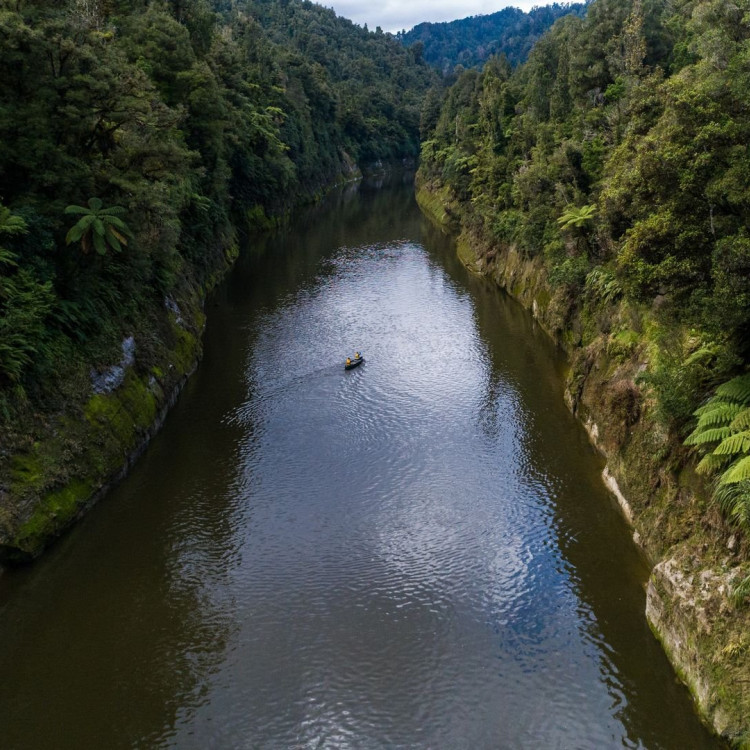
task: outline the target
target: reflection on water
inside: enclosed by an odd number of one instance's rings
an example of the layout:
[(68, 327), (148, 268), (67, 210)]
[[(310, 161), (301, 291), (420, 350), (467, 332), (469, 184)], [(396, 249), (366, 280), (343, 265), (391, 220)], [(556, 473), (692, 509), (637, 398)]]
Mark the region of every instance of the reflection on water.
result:
[[(3, 747), (374, 748), (614, 747), (693, 748), (717, 746), (701, 726), (643, 619), (645, 567), (600, 479), (600, 463), (562, 402), (561, 359), (526, 314), (481, 280), (470, 278), (458, 265), (450, 242), (420, 216), (408, 186), (378, 190), (353, 185), (272, 238), (255, 242), (211, 303), (204, 362), (135, 472), (39, 565), (0, 581), (0, 739)], [(358, 348), (366, 363), (346, 373), (342, 360)]]

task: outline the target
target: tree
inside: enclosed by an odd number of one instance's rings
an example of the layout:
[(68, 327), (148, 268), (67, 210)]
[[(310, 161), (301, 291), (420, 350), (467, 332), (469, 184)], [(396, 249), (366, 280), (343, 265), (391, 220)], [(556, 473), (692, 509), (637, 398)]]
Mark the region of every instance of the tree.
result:
[(596, 214), (596, 205), (584, 205), (579, 208), (572, 206), (567, 207), (564, 212), (557, 220), (562, 229), (581, 229), (586, 226), (589, 222), (593, 220)]
[(70, 229), (66, 236), (66, 244), (80, 241), (82, 250), (86, 255), (93, 247), (99, 255), (106, 255), (108, 248), (120, 253), (123, 245), (127, 245), (127, 237), (132, 237), (132, 233), (123, 220), (118, 217), (126, 213), (126, 209), (119, 206), (104, 208), (101, 199), (93, 197), (88, 200), (88, 207), (73, 205), (66, 207), (65, 213), (71, 215), (82, 215), (75, 225)]
[(581, 244), (585, 250), (587, 243), (586, 232), (589, 224), (594, 220), (597, 210), (595, 205), (592, 204), (579, 207), (572, 206), (568, 206), (557, 220), (557, 222), (563, 231), (570, 231), (574, 238), (576, 251), (581, 250)]

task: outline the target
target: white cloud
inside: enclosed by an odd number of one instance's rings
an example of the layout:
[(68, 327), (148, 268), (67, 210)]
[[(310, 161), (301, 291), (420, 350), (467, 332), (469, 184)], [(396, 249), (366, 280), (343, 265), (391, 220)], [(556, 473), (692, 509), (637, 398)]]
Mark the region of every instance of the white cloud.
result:
[(526, 11), (546, 3), (535, 0), (385, 0), (375, 3), (364, 0), (324, 0), (320, 3), (328, 7), (333, 7), (337, 15), (343, 16), (360, 25), (367, 24), (369, 29), (374, 30), (378, 25), (385, 31), (395, 32), (403, 29), (408, 30), (419, 23), (427, 21), (434, 22), (451, 21), (475, 15), (484, 15), (496, 12), (508, 6), (514, 6)]

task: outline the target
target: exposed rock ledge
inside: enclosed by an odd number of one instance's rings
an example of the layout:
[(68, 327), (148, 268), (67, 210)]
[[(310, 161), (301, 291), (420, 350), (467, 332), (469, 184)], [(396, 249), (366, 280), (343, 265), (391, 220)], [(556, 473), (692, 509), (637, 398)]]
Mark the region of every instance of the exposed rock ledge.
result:
[[(732, 611), (728, 602), (728, 596), (737, 572), (701, 568), (697, 560), (688, 556), (676, 556), (658, 563), (653, 569), (647, 591), (646, 616), (653, 631), (701, 707), (704, 715), (718, 733), (730, 739), (742, 741), (741, 728), (737, 726), (735, 701), (731, 695), (717, 693), (715, 671), (719, 661), (734, 660), (749, 646), (741, 629), (732, 627)], [(740, 696), (750, 690), (750, 676), (740, 672), (733, 686)], [(717, 627), (718, 619), (725, 621)], [(708, 651), (711, 659), (704, 658)]]

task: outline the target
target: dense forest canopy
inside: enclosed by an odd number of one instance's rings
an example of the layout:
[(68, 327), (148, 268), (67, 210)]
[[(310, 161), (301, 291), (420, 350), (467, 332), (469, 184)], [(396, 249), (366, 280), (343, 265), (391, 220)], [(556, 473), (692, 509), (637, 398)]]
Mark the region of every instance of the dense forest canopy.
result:
[(586, 3), (565, 4), (553, 3), (534, 8), (528, 14), (514, 7), (508, 7), (496, 13), (474, 16), (450, 22), (435, 23), (427, 22), (419, 24), (409, 31), (400, 32), (397, 36), (406, 45), (410, 47), (419, 44), (425, 60), (445, 73), (450, 72), (455, 66), (474, 67), (482, 64), (493, 55), (504, 54), (513, 65), (524, 62), (537, 41), (553, 24), (557, 19), (569, 14), (584, 16)]
[[(750, 288), (747, 230), (750, 205), (750, 173), (747, 147), (750, 123), (744, 102), (750, 75), (750, 24), (747, 0), (737, 4), (714, 0), (595, 0), (584, 19), (567, 15), (538, 43), (526, 64), (515, 71), (502, 58), (490, 60), (482, 72), (466, 70), (449, 90), (423, 149), (423, 173), (446, 183), (471, 214), (472, 220), (498, 241), (516, 245), (529, 255), (544, 254), (559, 282), (573, 289), (582, 288), (592, 268), (606, 270), (631, 300), (657, 305), (685, 322), (701, 329), (723, 350), (727, 362), (747, 358)], [(571, 220), (567, 234), (559, 230), (562, 217)], [(572, 221), (587, 206), (590, 213)]]
[(179, 284), (199, 283), (217, 268), (217, 259), (236, 245), (236, 228), (283, 212), (354, 168), (382, 160), (415, 159), (419, 151), (419, 116), (423, 93), (436, 82), (436, 73), (388, 34), (370, 33), (315, 3), (293, 0), (1, 0), (0, 5), (0, 417), (9, 418), (17, 406), (55, 397), (60, 371), (112, 358), (123, 335), (146, 326), (144, 310), (156, 309)]

